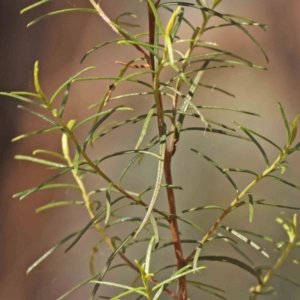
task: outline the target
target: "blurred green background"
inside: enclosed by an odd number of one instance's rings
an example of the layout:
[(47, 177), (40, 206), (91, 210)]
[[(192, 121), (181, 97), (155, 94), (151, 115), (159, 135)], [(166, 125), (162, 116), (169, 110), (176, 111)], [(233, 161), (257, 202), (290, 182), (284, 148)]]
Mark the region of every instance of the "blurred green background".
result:
[[(53, 300), (76, 284), (89, 276), (88, 266), (90, 250), (96, 241), (95, 236), (89, 233), (66, 256), (61, 248), (29, 275), (25, 275), (27, 267), (57, 242), (70, 233), (83, 227), (88, 222), (88, 214), (80, 207), (68, 207), (35, 215), (35, 208), (52, 201), (80, 200), (79, 193), (63, 190), (42, 191), (20, 202), (10, 196), (15, 193), (34, 186), (49, 176), (43, 167), (13, 160), (15, 154), (30, 155), (33, 150), (44, 148), (60, 152), (60, 135), (56, 133), (31, 138), (14, 143), (9, 142), (16, 135), (46, 127), (44, 123), (16, 109), (17, 102), (10, 98), (0, 97), (0, 239), (0, 297), (6, 300)], [(237, 98), (231, 98), (210, 89), (198, 89), (195, 100), (198, 105), (215, 105), (231, 107), (261, 113), (261, 119), (228, 112), (206, 111), (207, 116), (230, 125), (233, 120), (262, 133), (281, 145), (285, 144), (285, 132), (277, 104), (278, 100), (282, 103), (290, 120), (300, 113), (300, 2), (296, 0), (283, 1), (241, 0), (223, 0), (217, 11), (245, 16), (270, 26), (266, 34), (258, 28), (248, 29), (259, 40), (269, 56), (268, 72), (245, 68), (240, 68), (209, 71), (204, 75), (203, 82), (216, 87), (225, 88), (235, 94)], [(33, 64), (39, 59), (41, 81), (46, 93), (50, 94), (69, 77), (85, 67), (93, 65), (97, 67), (90, 75), (116, 75), (120, 67), (113, 62), (117, 60), (127, 61), (136, 55), (129, 46), (110, 46), (92, 54), (81, 66), (79, 62), (83, 54), (92, 47), (116, 36), (97, 15), (81, 13), (68, 14), (49, 18), (27, 29), (26, 24), (46, 12), (66, 8), (89, 6), (89, 1), (69, 0), (53, 1), (24, 15), (19, 14), (19, 10), (35, 2), (27, 0), (12, 1), (0, 0), (0, 32), (1, 44), (0, 67), (0, 91), (24, 90), (33, 91)], [(173, 162), (174, 182), (184, 188), (183, 192), (176, 192), (178, 211), (191, 207), (212, 204), (227, 206), (233, 199), (234, 193), (224, 178), (210, 165), (199, 157), (192, 155), (189, 149), (194, 148), (211, 157), (223, 167), (242, 168), (260, 171), (264, 166), (263, 159), (255, 147), (246, 142), (207, 133), (191, 132), (184, 134)], [(209, 268), (198, 277), (209, 283), (213, 283), (228, 290), (227, 298), (231, 300), (247, 300), (247, 290), (255, 283), (252, 278), (235, 267), (225, 264), (208, 263)], [(231, 214), (225, 221), (226, 225), (239, 229), (248, 229), (279, 239), (284, 237), (284, 232), (274, 219), (280, 215), (281, 210), (256, 207), (254, 221), (249, 225), (247, 208)], [(219, 43), (222, 49), (231, 50), (257, 64), (267, 65), (257, 47), (236, 28), (223, 28), (211, 32), (202, 39)], [(108, 86), (107, 82), (73, 84), (66, 117), (79, 120), (90, 114), (88, 106), (98, 101)], [(91, 155), (101, 157), (108, 153), (133, 148), (141, 128), (140, 124), (121, 128), (97, 143)], [(265, 199), (273, 203), (299, 206), (299, 192), (279, 183), (264, 180), (252, 191), (256, 199)], [(141, 166), (135, 166), (124, 181), (126, 189), (141, 191), (155, 182), (157, 164), (150, 158), (146, 158)], [(145, 28), (147, 20), (146, 5), (136, 0), (103, 0), (103, 8), (111, 18), (124, 11), (130, 11), (140, 15), (139, 22)], [(300, 299), (300, 291), (287, 283), (274, 278), (271, 283), (276, 286), (277, 295), (269, 296), (268, 299)], [(218, 215), (218, 212), (193, 212), (187, 216), (207, 231)], [(270, 262), (245, 244), (240, 246), (260, 264), (274, 264), (277, 256), (270, 245), (260, 240), (256, 240), (262, 247), (266, 247), (271, 255)], [(127, 105), (135, 108), (134, 114), (144, 113), (154, 104), (150, 96), (125, 100)], [(106, 161), (103, 168), (116, 179), (131, 157)], [(217, 241), (204, 249), (203, 253), (238, 256), (224, 242)], [(299, 159), (297, 154), (289, 159), (290, 167), (286, 173), (286, 179), (300, 185)], [(173, 262), (173, 250), (170, 246), (159, 254), (154, 255), (153, 270)], [(110, 274), (106, 279), (130, 283), (135, 274), (130, 271), (121, 269)], [(300, 276), (299, 267), (288, 261), (280, 271), (296, 281)], [(107, 246), (103, 246), (97, 256), (96, 270), (100, 270), (110, 252)], [(110, 230), (111, 235), (122, 237), (132, 229), (132, 225), (119, 225)], [(88, 177), (87, 185), (90, 189), (106, 186), (99, 178)], [(70, 297), (70, 299), (86, 299), (92, 287), (88, 286)], [(197, 233), (180, 224), (181, 234), (187, 238), (198, 238)], [(211, 300), (212, 296), (191, 290), (192, 299)], [(233, 174), (236, 181), (241, 187), (245, 186), (251, 177)], [(192, 10), (186, 10), (186, 15), (195, 22), (200, 19), (200, 13)], [(136, 86), (124, 85), (117, 93), (136, 91)], [(276, 157), (277, 151), (263, 143), (271, 159)], [(144, 245), (133, 249), (128, 255), (133, 259), (139, 250), (144, 251)], [(166, 197), (163, 191), (159, 199), (161, 208), (166, 208)], [(190, 32), (184, 27), (180, 33), (188, 39)], [(123, 120), (131, 114), (121, 113), (116, 117)], [(192, 245), (183, 247), (186, 254), (191, 251)], [(156, 128), (154, 123), (148, 137), (153, 136)], [(295, 249), (292, 256), (300, 258), (299, 250)], [(86, 132), (83, 128), (79, 133), (82, 139)], [(102, 287), (103, 293), (110, 290)], [(137, 207), (140, 214), (145, 212)], [(127, 211), (133, 215), (138, 212)]]

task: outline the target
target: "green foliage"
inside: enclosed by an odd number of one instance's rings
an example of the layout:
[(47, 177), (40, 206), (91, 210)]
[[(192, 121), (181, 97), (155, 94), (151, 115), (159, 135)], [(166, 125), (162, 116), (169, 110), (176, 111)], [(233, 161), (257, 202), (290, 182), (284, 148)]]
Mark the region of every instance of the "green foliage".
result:
[[(262, 53), (268, 63), (268, 57), (259, 43), (245, 27), (252, 26), (265, 30), (267, 26), (240, 16), (224, 14), (216, 9), (222, 0), (182, 2), (140, 1), (139, 5), (148, 11), (149, 23), (149, 32), (133, 35), (125, 28), (140, 27), (137, 23), (127, 22), (128, 17), (138, 20), (138, 16), (126, 11), (113, 19), (107, 17), (99, 1), (89, 0), (84, 8), (64, 9), (47, 13), (27, 25), (32, 26), (46, 18), (65, 13), (87, 12), (99, 15), (120, 37), (95, 46), (82, 57), (82, 62), (95, 52), (110, 44), (123, 45), (129, 50), (133, 46), (141, 56), (129, 62), (117, 62), (123, 66), (117, 76), (97, 77), (82, 77), (83, 73), (87, 72), (95, 67), (84, 69), (68, 79), (49, 98), (44, 94), (40, 81), (38, 61), (34, 67), (34, 83), (35, 91), (2, 93), (0, 95), (20, 100), (30, 107), (19, 105), (20, 109), (51, 124), (51, 127), (20, 135), (14, 141), (52, 131), (62, 131), (62, 152), (58, 153), (45, 149), (36, 149), (32, 155), (16, 155), (16, 159), (44, 165), (57, 173), (37, 186), (13, 195), (21, 200), (38, 191), (57, 188), (74, 188), (81, 192), (82, 199), (66, 199), (39, 207), (35, 212), (44, 213), (50, 209), (74, 205), (80, 205), (88, 211), (91, 220), (82, 228), (65, 237), (28, 268), (28, 274), (57, 249), (74, 238), (66, 251), (73, 249), (87, 231), (93, 229), (101, 240), (93, 247), (90, 263), (91, 276), (58, 298), (63, 299), (86, 284), (94, 285), (90, 299), (97, 297), (100, 286), (111, 286), (115, 296), (99, 296), (103, 299), (133, 299), (146, 299), (151, 300), (164, 299), (166, 293), (173, 299), (187, 300), (191, 287), (220, 299), (227, 299), (224, 290), (212, 284), (205, 284), (195, 275), (200, 271), (210, 272), (210, 268), (202, 265), (209, 261), (231, 264), (252, 275), (258, 283), (250, 290), (249, 299), (255, 300), (260, 295), (272, 294), (277, 289), (268, 285), (271, 277), (275, 276), (288, 282), (299, 288), (300, 284), (278, 273), (279, 267), (285, 262), (293, 248), (300, 246), (296, 215), (291, 219), (285, 216), (276, 220), (287, 233), (287, 240), (280, 241), (251, 231), (233, 229), (223, 225), (223, 220), (233, 211), (245, 205), (249, 206), (249, 222), (255, 222), (255, 212), (263, 205), (270, 209), (281, 208), (296, 211), (300, 208), (276, 204), (262, 200), (256, 200), (252, 188), (266, 177), (300, 190), (297, 185), (272, 174), (285, 171), (287, 158), (300, 149), (300, 143), (296, 144), (298, 116), (290, 123), (281, 104), (279, 106), (287, 136), (287, 143), (282, 147), (261, 134), (235, 122), (242, 134), (236, 133), (236, 129), (206, 117), (205, 110), (231, 111), (256, 117), (256, 113), (225, 107), (198, 105), (195, 94), (198, 87), (212, 88), (203, 82), (203, 75), (210, 70), (243, 66), (261, 70), (267, 69), (226, 50), (220, 49), (214, 42), (204, 42), (202, 38), (206, 31), (231, 26), (243, 32)], [(185, 209), (182, 213), (202, 213), (206, 210), (214, 210), (220, 214), (207, 232), (201, 229), (208, 226), (200, 219), (195, 223), (177, 214), (174, 189), (183, 189), (172, 182), (171, 161), (176, 152), (182, 132), (197, 131), (225, 135), (234, 143), (236, 138), (243, 139), (249, 148), (256, 147), (264, 160), (266, 168), (260, 173), (244, 169), (224, 167), (196, 149), (192, 149), (191, 159), (205, 159), (225, 177), (234, 189), (234, 199), (228, 207), (221, 207), (212, 203), (208, 205)], [(66, 119), (64, 112), (71, 105), (70, 92), (73, 85), (80, 81), (97, 81), (107, 80), (111, 83), (99, 102), (90, 108), (97, 107), (97, 112), (78, 122)], [(136, 124), (143, 120), (142, 130), (133, 143), (132, 149), (120, 151), (93, 160), (88, 152), (92, 146), (111, 132), (127, 124)], [(131, 191), (125, 189), (121, 184), (128, 171), (137, 160), (140, 164), (145, 155), (149, 155), (157, 165), (156, 183), (150, 182), (148, 189)], [(114, 102), (141, 95), (151, 95), (152, 101), (144, 115), (135, 115), (118, 123), (112, 122), (113, 116), (133, 109), (123, 105), (114, 106)], [(269, 257), (266, 251), (248, 237), (248, 235), (267, 241), (278, 251), (278, 262), (273, 266), (257, 266), (250, 256), (252, 247), (265, 257)], [(110, 178), (102, 163), (105, 159), (135, 154), (116, 182)], [(247, 263), (238, 258), (219, 255), (202, 255), (201, 250), (206, 244), (216, 240), (230, 245)], [(105, 275), (112, 270), (126, 265), (138, 274), (132, 285), (104, 281)], [(176, 264), (163, 266), (154, 272), (151, 262), (159, 257), (160, 250), (173, 245)], [(100, 272), (95, 272), (94, 257), (104, 242), (111, 248), (112, 253)], [(108, 227), (129, 221), (135, 229), (126, 237), (110, 237)], [(141, 259), (133, 261), (126, 256), (126, 250), (132, 246), (144, 242), (148, 244)], [(107, 185), (88, 192), (85, 186), (85, 177), (88, 173), (103, 179)], [(140, 84), (145, 90), (137, 92), (133, 90), (129, 93), (113, 97), (114, 90), (121, 84), (130, 83)], [(228, 172), (248, 173), (254, 177), (243, 190), (238, 186)], [(180, 235), (178, 220), (197, 230), (198, 240)], [(272, 162), (259, 140), (264, 140), (279, 150), (279, 156)], [(145, 215), (127, 216), (123, 208), (141, 206), (147, 209)], [(158, 200), (162, 188), (167, 190), (168, 212), (160, 210)], [(80, 125), (91, 123), (83, 142), (79, 141), (76, 130)], [(188, 15), (192, 9), (202, 17), (202, 23), (192, 24)], [(157, 135), (151, 138), (148, 133), (153, 118), (157, 119)], [(72, 174), (74, 183), (52, 182), (68, 173)], [(198, 119), (199, 127), (183, 127), (187, 118)], [(160, 73), (167, 69), (177, 73), (163, 82)], [(192, 33), (187, 37), (179, 37), (181, 26), (188, 26)], [(195, 244), (194, 251), (184, 254), (181, 244)], [(21, 14), (48, 2), (43, 0), (23, 9)], [(164, 98), (172, 99), (172, 109), (164, 109)], [(249, 245), (249, 253), (240, 249), (238, 241), (242, 241)], [(211, 19), (222, 20), (219, 25), (208, 26)], [(152, 192), (150, 203), (143, 200), (146, 192)], [(222, 88), (215, 89), (227, 96), (235, 96)], [(179, 52), (178, 44), (186, 45), (186, 53)], [(123, 260), (122, 264), (114, 264), (116, 256)], [(174, 289), (172, 282), (178, 282), (179, 292)], [(151, 151), (155, 145), (159, 145), (159, 153)], [(173, 267), (178, 269), (172, 274), (166, 272)], [(91, 199), (100, 192), (101, 200)], [(69, 151), (70, 143), (75, 155), (71, 156)], [(165, 27), (162, 18), (169, 18)], [(64, 95), (59, 103), (59, 96), (63, 91)], [(222, 229), (226, 231), (227, 236), (222, 234)], [(132, 68), (140, 70), (131, 73)], [(170, 234), (165, 236), (166, 228)]]

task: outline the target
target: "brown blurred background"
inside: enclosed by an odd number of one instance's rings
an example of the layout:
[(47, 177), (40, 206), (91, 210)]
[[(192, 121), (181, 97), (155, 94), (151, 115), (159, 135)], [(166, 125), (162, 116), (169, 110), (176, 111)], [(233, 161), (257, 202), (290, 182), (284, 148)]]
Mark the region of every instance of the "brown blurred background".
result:
[[(40, 192), (20, 202), (10, 196), (14, 193), (32, 187), (50, 176), (44, 168), (12, 159), (15, 154), (31, 155), (33, 150), (46, 148), (55, 151), (60, 151), (60, 135), (56, 133), (30, 138), (14, 143), (9, 142), (16, 135), (46, 127), (43, 122), (16, 108), (19, 103), (11, 98), (0, 97), (0, 236), (1, 240), (0, 271), (0, 298), (6, 300), (53, 300), (77, 283), (88, 277), (89, 250), (96, 240), (90, 233), (66, 256), (61, 248), (29, 275), (25, 275), (27, 267), (47, 250), (69, 233), (82, 228), (88, 222), (88, 216), (82, 207), (69, 207), (38, 214), (34, 214), (37, 207), (52, 201), (81, 200), (78, 192), (59, 190)], [(117, 60), (126, 61), (137, 55), (131, 47), (113, 45), (94, 53), (81, 66), (79, 62), (83, 54), (92, 47), (115, 36), (97, 15), (82, 13), (67, 14), (49, 18), (27, 29), (26, 24), (46, 12), (66, 8), (89, 6), (89, 0), (64, 0), (54, 1), (21, 16), (18, 11), (35, 1), (25, 0), (14, 1), (0, 0), (0, 38), (1, 44), (0, 67), (0, 91), (24, 90), (33, 91), (33, 63), (39, 59), (41, 81), (45, 91), (49, 96), (64, 81), (84, 67), (95, 65), (98, 69), (90, 71), (89, 75), (116, 75), (120, 68), (113, 63)], [(261, 43), (269, 56), (268, 72), (245, 68), (210, 71), (204, 77), (203, 82), (218, 87), (227, 89), (236, 95), (235, 99), (207, 89), (199, 89), (196, 100), (197, 104), (228, 106), (261, 113), (262, 118), (255, 118), (243, 115), (213, 111), (206, 112), (209, 117), (227, 124), (234, 120), (263, 133), (281, 145), (285, 143), (285, 132), (276, 102), (281, 101), (290, 120), (300, 113), (300, 5), (299, 1), (224, 0), (218, 11), (245, 16), (270, 26), (266, 33), (257, 28), (248, 28)], [(212, 203), (225, 206), (233, 197), (233, 191), (221, 175), (206, 162), (190, 154), (189, 149), (194, 148), (210, 156), (224, 167), (250, 168), (257, 171), (263, 169), (263, 160), (253, 145), (216, 135), (191, 132), (184, 135), (174, 161), (174, 182), (184, 188), (184, 192), (176, 193), (178, 201), (178, 210)], [(256, 283), (249, 276), (232, 266), (211, 263), (199, 278), (205, 282), (218, 284), (228, 290), (227, 298), (231, 300), (247, 299), (247, 289)], [(249, 224), (247, 208), (225, 220), (227, 225), (259, 232), (280, 239), (285, 235), (275, 221), (282, 210), (257, 207), (253, 224)], [(237, 29), (225, 28), (206, 34), (203, 39), (217, 42), (225, 49), (230, 50), (258, 64), (266, 65), (261, 54), (255, 45)], [(81, 119), (89, 114), (88, 106), (99, 101), (107, 86), (107, 82), (73, 84), (65, 118)], [(96, 145), (92, 155), (99, 157), (120, 149), (133, 149), (142, 124), (135, 126), (124, 127)], [(273, 203), (299, 206), (299, 192), (285, 186), (266, 180), (253, 191), (256, 199), (265, 199)], [(156, 163), (147, 157), (142, 166), (133, 168), (124, 182), (125, 188), (140, 191), (154, 183), (156, 174)], [(103, 0), (103, 7), (110, 17), (116, 16), (125, 10), (140, 14), (139, 22), (144, 28), (146, 23), (145, 3), (135, 0)], [(274, 279), (277, 293), (267, 299), (300, 299), (300, 291), (287, 283)], [(152, 106), (151, 96), (126, 100), (125, 104), (135, 109), (134, 114), (143, 113)], [(187, 215), (205, 229), (217, 218), (218, 212), (208, 211)], [(286, 172), (286, 179), (300, 185), (298, 154), (289, 159), (291, 168)], [(116, 179), (130, 158), (125, 161), (114, 159), (104, 164), (111, 176)], [(243, 248), (256, 259), (258, 265), (276, 262), (276, 255), (268, 244), (257, 240), (272, 253), (269, 262), (247, 246)], [(296, 281), (300, 276), (299, 267), (289, 262), (280, 271)], [(204, 252), (232, 255), (229, 248), (221, 242), (214, 242), (219, 246), (205, 248)], [(108, 276), (108, 280), (124, 279), (125, 284), (129, 282), (127, 272), (134, 277), (131, 271), (124, 272), (120, 270)], [(109, 251), (105, 245), (97, 256), (97, 270), (101, 270)], [(120, 225), (111, 230), (111, 235), (123, 236), (133, 227)], [(71, 299), (86, 299), (92, 287), (87, 287), (69, 297)], [(97, 188), (106, 186), (96, 178), (88, 177), (87, 186)], [(210, 295), (191, 290), (192, 299), (215, 299)], [(172, 263), (173, 249), (167, 248), (159, 258)], [(181, 232), (189, 238), (200, 238), (187, 227), (181, 225)], [(246, 175), (234, 176), (240, 186), (244, 186), (251, 178)], [(186, 14), (196, 22), (199, 18), (199, 12), (186, 9)], [(117, 91), (127, 93), (140, 87), (128, 85)], [(263, 143), (272, 159), (277, 155), (276, 150)], [(116, 115), (120, 120), (132, 115), (124, 113)], [(188, 38), (190, 33), (186, 27), (181, 33)], [(157, 267), (163, 263), (157, 258), (152, 263)], [(160, 199), (165, 208), (165, 196), (163, 192)], [(293, 256), (300, 258), (299, 250), (295, 249)], [(82, 139), (86, 130), (77, 132)], [(193, 246), (184, 246), (186, 254)], [(152, 127), (151, 137), (155, 132), (155, 121)], [(134, 252), (128, 255), (134, 257)]]

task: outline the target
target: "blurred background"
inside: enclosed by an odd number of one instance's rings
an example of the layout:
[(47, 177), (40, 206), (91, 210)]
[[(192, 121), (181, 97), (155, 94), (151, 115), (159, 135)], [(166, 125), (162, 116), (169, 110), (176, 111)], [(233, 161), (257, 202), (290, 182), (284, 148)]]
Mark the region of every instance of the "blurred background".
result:
[[(52, 201), (81, 200), (78, 191), (54, 190), (39, 192), (20, 202), (11, 195), (41, 183), (50, 176), (43, 166), (13, 160), (16, 154), (30, 155), (34, 149), (47, 149), (61, 152), (61, 136), (57, 132), (25, 139), (15, 143), (9, 142), (17, 135), (47, 127), (43, 121), (17, 109), (18, 102), (11, 98), (0, 96), (0, 229), (1, 244), (0, 267), (0, 297), (6, 300), (53, 300), (78, 283), (90, 276), (88, 267), (90, 250), (98, 240), (93, 233), (89, 233), (65, 256), (63, 246), (30, 274), (26, 275), (26, 270), (34, 261), (68, 234), (82, 228), (89, 220), (87, 212), (80, 206), (59, 208), (36, 214), (34, 209)], [(244, 16), (270, 26), (266, 33), (255, 27), (248, 28), (266, 50), (271, 62), (267, 64), (258, 48), (240, 31), (235, 28), (225, 28), (207, 32), (202, 39), (219, 43), (222, 49), (232, 51), (256, 64), (266, 66), (269, 71), (262, 71), (244, 67), (208, 71), (203, 78), (203, 83), (225, 89), (235, 94), (235, 98), (229, 97), (212, 89), (199, 88), (194, 101), (199, 105), (217, 105), (258, 112), (261, 118), (221, 111), (205, 111), (206, 116), (231, 126), (233, 120), (262, 133), (283, 147), (285, 140), (285, 130), (276, 102), (281, 101), (290, 121), (300, 112), (300, 12), (300, 1), (223, 0), (217, 11)], [(93, 76), (109, 75), (114, 77), (120, 68), (114, 61), (128, 61), (139, 54), (129, 46), (108, 46), (90, 55), (81, 66), (80, 59), (87, 50), (100, 43), (117, 37), (96, 14), (76, 13), (51, 17), (27, 29), (26, 24), (45, 13), (65, 8), (80, 7), (89, 7), (89, 0), (65, 0), (53, 1), (21, 16), (19, 11), (35, 1), (29, 0), (10, 1), (2, 0), (0, 4), (1, 71), (0, 91), (34, 91), (33, 80), (33, 66), (35, 61), (39, 61), (41, 82), (46, 94), (50, 95), (67, 79), (85, 67), (96, 66), (88, 75)], [(174, 184), (182, 186), (184, 190), (176, 192), (179, 212), (187, 208), (212, 204), (227, 207), (234, 197), (234, 191), (221, 174), (209, 164), (188, 149), (194, 148), (211, 157), (222, 167), (251, 169), (258, 172), (264, 169), (264, 161), (254, 145), (250, 145), (245, 141), (203, 132), (187, 132), (182, 137), (181, 142), (173, 162)], [(209, 267), (198, 277), (201, 281), (219, 286), (227, 290), (227, 298), (231, 300), (247, 299), (247, 290), (255, 284), (255, 280), (234, 266), (218, 263), (204, 263)], [(248, 207), (231, 214), (224, 223), (234, 228), (252, 230), (279, 240), (286, 237), (284, 231), (275, 221), (282, 210), (255, 207), (254, 222), (250, 224), (248, 218)], [(99, 101), (110, 82), (86, 82), (73, 84), (65, 117), (79, 120), (89, 115), (88, 106)], [(124, 126), (97, 143), (90, 155), (94, 157), (101, 157), (109, 153), (134, 148), (142, 123)], [(282, 184), (265, 179), (253, 191), (254, 199), (265, 199), (272, 203), (294, 206), (299, 206), (299, 192)], [(146, 157), (141, 166), (135, 165), (124, 180), (122, 185), (129, 190), (141, 191), (155, 183), (157, 163), (154, 159)], [(146, 4), (136, 0), (102, 0), (103, 8), (112, 18), (127, 10), (139, 15), (138, 23), (145, 29), (147, 24)], [(145, 113), (153, 104), (152, 97), (127, 98), (123, 103), (135, 109), (133, 113), (115, 113), (116, 120), (123, 120), (134, 115)], [(293, 285), (273, 278), (270, 283), (275, 285), (277, 294), (267, 299), (300, 299), (300, 292)], [(277, 255), (269, 244), (261, 240), (253, 239), (270, 252), (269, 261), (246, 245), (240, 245), (255, 261), (257, 265), (274, 265)], [(199, 211), (186, 215), (206, 231), (219, 215), (218, 211)], [(130, 160), (130, 156), (120, 159), (112, 159), (103, 163), (103, 169), (115, 180)], [(231, 255), (244, 260), (224, 242), (217, 241), (204, 248), (203, 253)], [(299, 159), (297, 154), (289, 158), (289, 166), (284, 178), (296, 184), (300, 184)], [(161, 251), (160, 255), (154, 254), (153, 271), (164, 263), (171, 264), (174, 260), (173, 248), (169, 247)], [(127, 284), (132, 282), (136, 274), (126, 269), (119, 269), (107, 275), (107, 280), (121, 281)], [(296, 281), (300, 276), (299, 267), (290, 261), (279, 271)], [(110, 228), (110, 235), (124, 238), (134, 227), (130, 224), (121, 224)], [(100, 272), (111, 250), (104, 245), (96, 256), (96, 270)], [(106, 183), (94, 177), (87, 177), (86, 184), (89, 190), (105, 187)], [(69, 299), (87, 299), (92, 287), (88, 286), (71, 295)], [(199, 239), (199, 234), (181, 223), (180, 229), (183, 237)], [(137, 85), (126, 84), (119, 88), (114, 95), (142, 90)], [(186, 9), (186, 17), (200, 26), (200, 12)], [(251, 176), (239, 174), (232, 175), (241, 188), (251, 180)], [(191, 289), (191, 299), (215, 299), (210, 295)], [(136, 259), (135, 253), (145, 250), (146, 244), (133, 248), (127, 255)], [(276, 150), (263, 143), (272, 161), (277, 155)], [(166, 209), (166, 196), (163, 190), (159, 199), (160, 208)], [(147, 139), (155, 135), (157, 125), (153, 120)], [(192, 33), (184, 26), (180, 34), (188, 39)], [(88, 130), (88, 126), (78, 131), (78, 137), (82, 140)], [(133, 215), (143, 214), (144, 210), (138, 208), (126, 212)], [(183, 245), (186, 255), (193, 249), (193, 245)], [(300, 258), (299, 249), (293, 251), (292, 258)], [(111, 291), (103, 286), (100, 293), (109, 295)], [(195, 120), (185, 123), (192, 126), (200, 122)], [(166, 272), (157, 279), (162, 279), (171, 274)], [(105, 195), (100, 194), (98, 200), (104, 201)], [(72, 182), (72, 177), (66, 177), (65, 181)], [(133, 33), (142, 30), (133, 28)], [(292, 217), (293, 211), (286, 211)], [(169, 17), (167, 12), (162, 16)]]

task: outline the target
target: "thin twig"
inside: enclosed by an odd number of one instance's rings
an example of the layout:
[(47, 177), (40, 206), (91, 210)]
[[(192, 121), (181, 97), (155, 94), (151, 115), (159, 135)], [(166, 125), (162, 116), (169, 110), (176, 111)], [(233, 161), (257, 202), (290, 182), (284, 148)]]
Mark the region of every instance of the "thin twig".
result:
[[(284, 151), (280, 153), (280, 154), (277, 159), (276, 159), (272, 165), (259, 175), (241, 192), (240, 192), (228, 207), (221, 215), (207, 233), (202, 239), (200, 243), (201, 246), (205, 244), (205, 243), (213, 232), (217, 229), (221, 222), (232, 210), (240, 200), (242, 198), (248, 193), (250, 189), (254, 187), (255, 185), (269, 174), (277, 167), (280, 162), (285, 156), (289, 149), (289, 145), (287, 145)], [(191, 261), (196, 253), (197, 249), (196, 248), (186, 259), (187, 263)]]

